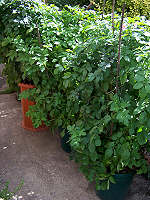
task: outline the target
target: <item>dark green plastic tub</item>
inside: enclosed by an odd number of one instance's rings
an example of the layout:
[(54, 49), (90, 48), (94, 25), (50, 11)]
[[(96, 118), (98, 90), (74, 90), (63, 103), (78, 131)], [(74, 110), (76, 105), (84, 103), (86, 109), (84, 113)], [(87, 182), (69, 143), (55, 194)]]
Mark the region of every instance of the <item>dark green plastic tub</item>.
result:
[(96, 191), (97, 196), (100, 197), (101, 200), (125, 200), (126, 196), (128, 192), (128, 190), (132, 182), (133, 176), (133, 174), (118, 174), (114, 175), (114, 176), (116, 183), (116, 184), (111, 183), (110, 186), (109, 190), (104, 190), (106, 191), (100, 190)]
[(60, 141), (61, 139), (61, 146), (64, 151), (68, 153), (71, 153), (71, 147), (69, 143), (69, 139), (70, 135), (69, 135), (68, 131), (65, 131), (65, 135), (62, 137), (61, 137)]

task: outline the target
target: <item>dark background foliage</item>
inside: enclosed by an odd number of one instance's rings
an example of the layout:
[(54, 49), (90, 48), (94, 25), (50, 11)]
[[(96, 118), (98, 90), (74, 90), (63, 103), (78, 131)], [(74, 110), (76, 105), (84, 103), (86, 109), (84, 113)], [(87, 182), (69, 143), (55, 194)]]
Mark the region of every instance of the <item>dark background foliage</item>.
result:
[[(150, 0), (127, 0), (125, 1), (126, 5), (126, 15), (133, 17), (134, 16), (138, 15), (142, 15), (147, 16), (148, 19), (150, 16)], [(56, 5), (61, 8), (62, 8), (66, 5), (70, 5), (73, 6), (77, 5), (82, 6), (86, 6), (90, 4), (90, 2), (90, 0), (47, 0), (47, 3), (50, 4), (52, 3)], [(90, 9), (98, 9), (102, 12), (103, 11), (104, 1), (105, 0), (96, 0), (92, 1), (91, 2), (93, 2), (94, 6), (91, 6)], [(104, 9), (107, 14), (111, 12), (112, 10), (112, 0), (106, 0), (105, 3), (105, 9)], [(116, 0), (115, 5), (115, 10), (117, 13), (121, 13), (122, 9), (122, 0)]]
[(48, 0), (47, 2), (48, 4), (52, 4), (52, 3), (58, 6), (58, 7), (62, 7), (61, 8), (65, 6), (65, 5), (69, 5), (73, 6), (77, 5), (82, 6), (87, 5), (91, 2), (88, 0), (79, 0), (81, 1), (77, 0)]

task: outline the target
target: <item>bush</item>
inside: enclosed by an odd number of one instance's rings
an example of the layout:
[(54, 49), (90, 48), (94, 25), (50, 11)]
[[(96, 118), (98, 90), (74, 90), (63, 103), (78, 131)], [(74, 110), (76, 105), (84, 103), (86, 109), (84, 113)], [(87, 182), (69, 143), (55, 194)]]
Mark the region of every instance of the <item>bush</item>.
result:
[[(126, 11), (125, 9), (126, 16), (128, 16), (133, 17), (138, 15), (143, 16), (143, 15), (147, 17), (149, 20), (150, 14), (150, 2), (146, 0), (127, 0), (125, 1), (126, 5)], [(89, 0), (84, 0), (80, 1), (76, 0), (68, 0), (70, 1), (62, 0), (64, 1), (58, 0), (48, 0), (48, 4), (50, 4), (52, 3), (58, 6), (59, 7), (63, 8), (65, 5), (69, 5), (73, 6), (77, 5), (82, 6), (91, 4)], [(103, 10), (104, 0), (93, 0), (95, 1), (90, 1), (96, 6), (94, 7), (99, 9), (99, 11), (103, 12)], [(112, 0), (107, 0), (105, 4), (105, 9), (104, 9), (106, 14), (111, 13), (112, 11)], [(121, 1), (116, 1), (115, 6), (115, 11), (120, 14), (122, 11), (122, 4), (123, 0)], [(91, 9), (94, 9), (93, 5), (92, 7), (91, 5)]]
[(100, 180), (104, 180), (100, 189), (109, 189), (109, 182), (114, 182), (113, 175), (117, 173), (135, 171), (140, 174), (147, 173), (148, 165), (143, 156), (145, 149), (149, 147), (149, 129), (150, 131), (149, 120), (150, 114), (149, 110), (150, 106), (149, 101), (150, 95), (149, 91), (150, 86), (149, 71), (150, 62), (149, 43), (149, 30), (148, 23), (142, 18), (132, 19), (127, 17), (125, 20), (122, 43), (121, 65), (119, 81), (120, 83), (118, 95), (115, 91), (116, 85), (116, 75), (118, 36), (118, 24), (116, 19), (115, 36), (113, 36), (111, 28), (111, 23), (110, 19), (101, 21), (99, 26), (88, 26), (84, 30), (90, 38), (85, 42), (74, 49), (73, 53), (68, 55), (68, 68), (63, 77), (63, 83), (67, 82), (66, 88), (71, 91), (68, 96), (66, 107), (69, 113), (76, 117), (74, 124), (67, 127), (71, 135), (70, 141), (72, 147), (75, 151), (75, 160), (81, 165), (81, 170), (90, 181), (97, 181), (97, 189), (99, 189)]
[[(138, 15), (143, 16), (143, 15), (147, 17), (148, 19), (150, 16), (150, 2), (146, 0), (127, 0), (125, 1), (126, 5), (126, 16), (128, 16), (133, 17)], [(105, 12), (108, 13), (112, 12), (112, 0), (107, 0), (105, 6)], [(116, 1), (115, 6), (115, 10), (117, 13), (121, 13), (122, 11), (122, 2), (123, 0), (121, 1)], [(105, 1), (101, 0), (95, 0), (96, 3), (98, 7), (101, 11), (102, 13), (103, 3)]]
[[(18, 1), (11, 1), (7, 0), (3, 2), (1, 2), (0, 11), (0, 44), (1, 48), (0, 49), (0, 57), (3, 58), (1, 62), (6, 64), (6, 66), (3, 72), (7, 77), (8, 85), (16, 90), (17, 90), (18, 86), (17, 88), (18, 83), (22, 80), (22, 76), (24, 71), (23, 66), (23, 62), (19, 60), (18, 53), (15, 47), (15, 45), (19, 39), (20, 37), (20, 41), (17, 45), (21, 48), (21, 44), (25, 39), (29, 41), (29, 35), (34, 38), (38, 36), (37, 35), (36, 31), (27, 34), (26, 34), (28, 29), (29, 30), (31, 26), (31, 12), (32, 14), (32, 19), (34, 22), (38, 21), (38, 14), (34, 13), (33, 12), (31, 6), (32, 8), (32, 2), (23, 2), (22, 4)], [(26, 52), (22, 49), (23, 50), (20, 56), (24, 57), (25, 53)], [(29, 17), (28, 19), (29, 14), (30, 12), (30, 19)], [(37, 5), (36, 2), (35, 5)], [(31, 41), (32, 42), (33, 38)]]

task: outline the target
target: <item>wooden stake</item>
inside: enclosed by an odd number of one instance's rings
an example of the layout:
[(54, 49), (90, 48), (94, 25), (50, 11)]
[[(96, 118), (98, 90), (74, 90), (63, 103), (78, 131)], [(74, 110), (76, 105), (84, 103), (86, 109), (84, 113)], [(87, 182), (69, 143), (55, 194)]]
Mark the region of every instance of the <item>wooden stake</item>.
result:
[(39, 30), (38, 24), (36, 24), (37, 28), (37, 34), (39, 45), (42, 49), (41, 36)]
[(112, 25), (113, 35), (114, 33), (114, 16), (115, 4), (115, 0), (113, 0), (112, 11)]
[(105, 6), (106, 0), (104, 0), (103, 3), (103, 8), (102, 19), (103, 19), (105, 12), (104, 8), (105, 10)]
[[(115, 4), (115, 0), (113, 0), (112, 11), (112, 24), (113, 36), (114, 34), (114, 16)], [(110, 136), (112, 136), (113, 131), (113, 127), (114, 125), (112, 121), (110, 129)]]
[(86, 10), (89, 10), (93, 4), (91, 1), (90, 4), (87, 6)]
[(116, 93), (118, 93), (119, 87), (119, 82), (120, 68), (120, 63), (121, 49), (121, 45), (122, 35), (123, 23), (124, 17), (125, 5), (126, 7), (125, 3), (123, 4), (122, 15), (120, 27), (119, 41), (118, 54), (117, 68), (117, 72), (116, 85)]

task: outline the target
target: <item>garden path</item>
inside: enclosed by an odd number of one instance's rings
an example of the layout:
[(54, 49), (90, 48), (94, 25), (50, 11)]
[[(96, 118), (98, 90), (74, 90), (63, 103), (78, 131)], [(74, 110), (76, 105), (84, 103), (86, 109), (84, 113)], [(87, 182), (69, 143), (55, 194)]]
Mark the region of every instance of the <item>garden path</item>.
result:
[[(79, 172), (77, 164), (70, 160), (68, 154), (61, 149), (58, 133), (54, 134), (54, 135), (48, 131), (35, 133), (24, 130), (21, 126), (21, 122), (22, 118), (21, 113), (21, 103), (16, 101), (16, 93), (11, 94), (0, 95), (0, 182), (5, 183), (7, 180), (10, 181), (10, 189), (13, 190), (23, 179), (24, 184), (14, 199), (19, 200), (98, 200), (95, 194), (93, 186), (89, 184), (80, 172)], [(150, 200), (150, 184), (142, 177), (135, 177), (135, 178), (128, 196), (126, 200)]]
[(10, 189), (13, 190), (23, 179), (24, 183), (23, 186), (17, 194), (16, 199), (23, 200), (92, 200), (98, 200), (93, 190), (88, 186), (88, 183), (83, 176), (78, 170), (77, 166), (74, 162), (69, 160), (69, 155), (62, 150), (60, 146), (59, 138), (57, 133), (54, 135), (48, 131), (46, 132), (31, 132), (24, 130), (21, 126), (21, 122), (22, 118), (21, 113), (21, 103), (16, 101), (16, 94), (9, 94), (4, 95), (0, 95), (0, 182), (10, 181)]

